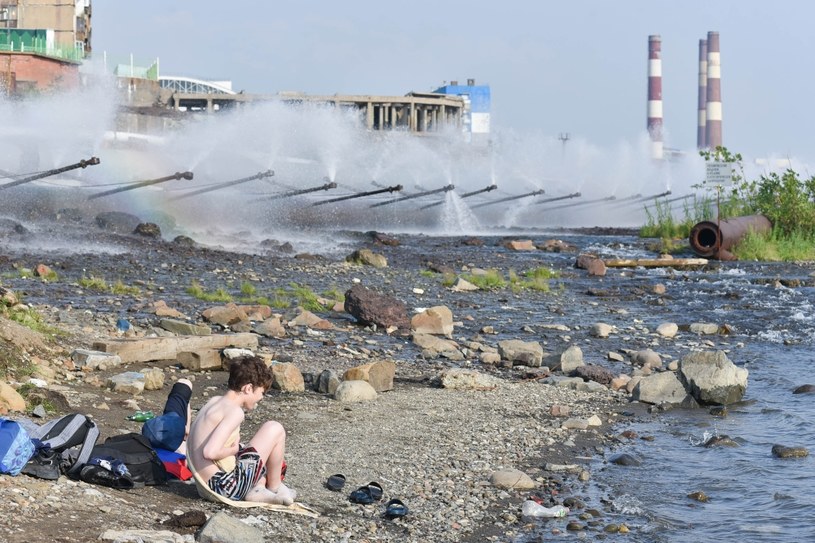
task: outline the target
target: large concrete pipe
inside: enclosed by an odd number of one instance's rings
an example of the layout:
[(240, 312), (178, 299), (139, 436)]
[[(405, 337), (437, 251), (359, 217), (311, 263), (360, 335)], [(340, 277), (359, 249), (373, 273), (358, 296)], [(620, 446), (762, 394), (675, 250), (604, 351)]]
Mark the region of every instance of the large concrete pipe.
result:
[(736, 260), (735, 256), (728, 251), (743, 238), (748, 232), (763, 233), (771, 231), (773, 225), (764, 215), (751, 215), (722, 220), (718, 223), (710, 221), (704, 221), (696, 224), (692, 229), (689, 236), (690, 245), (693, 251), (700, 256), (722, 260)]

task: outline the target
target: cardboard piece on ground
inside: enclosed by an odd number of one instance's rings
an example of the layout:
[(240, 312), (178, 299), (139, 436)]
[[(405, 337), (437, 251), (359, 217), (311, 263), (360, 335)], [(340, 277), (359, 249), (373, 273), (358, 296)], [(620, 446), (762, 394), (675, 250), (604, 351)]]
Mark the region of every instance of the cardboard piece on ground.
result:
[(189, 352), (232, 347), (251, 349), (258, 349), (258, 335), (250, 333), (236, 333), (234, 334), (221, 334), (206, 336), (188, 336), (112, 339), (103, 341), (94, 342), (93, 349), (95, 350), (119, 355), (123, 363), (144, 362), (163, 360), (175, 360), (179, 352)]
[(218, 502), (237, 508), (262, 508), (270, 511), (307, 516), (312, 518), (316, 518), (320, 516), (317, 511), (301, 503), (296, 502), (288, 506), (273, 504), (233, 500), (219, 495), (209, 488), (199, 475), (188, 457), (187, 462), (187, 466), (192, 473), (198, 493), (200, 497), (209, 501)]

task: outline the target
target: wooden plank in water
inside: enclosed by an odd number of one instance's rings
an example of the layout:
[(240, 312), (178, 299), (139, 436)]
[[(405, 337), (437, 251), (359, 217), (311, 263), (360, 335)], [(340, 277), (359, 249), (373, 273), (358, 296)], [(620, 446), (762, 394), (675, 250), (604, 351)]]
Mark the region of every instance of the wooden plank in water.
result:
[(678, 258), (676, 259), (611, 259), (603, 261), (606, 266), (615, 268), (620, 267), (644, 267), (648, 268), (667, 267), (698, 267), (708, 265), (708, 260), (703, 258)]
[(179, 352), (197, 351), (230, 347), (253, 349), (258, 348), (258, 335), (250, 333), (237, 333), (235, 334), (222, 334), (206, 336), (186, 336), (143, 338), (113, 339), (93, 343), (93, 349), (100, 351), (119, 355), (123, 363), (144, 362), (162, 360), (175, 360)]

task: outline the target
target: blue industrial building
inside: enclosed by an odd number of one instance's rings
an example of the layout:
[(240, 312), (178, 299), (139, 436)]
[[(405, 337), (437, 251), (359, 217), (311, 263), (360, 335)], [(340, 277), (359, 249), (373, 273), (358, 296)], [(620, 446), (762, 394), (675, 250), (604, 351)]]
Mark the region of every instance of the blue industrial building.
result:
[(465, 99), (463, 119), (464, 130), (473, 142), (486, 143), (489, 138), (490, 126), (491, 95), (489, 85), (476, 85), (474, 79), (468, 79), (466, 85), (459, 85), (457, 81), (453, 81), (433, 91), (433, 93), (459, 96)]

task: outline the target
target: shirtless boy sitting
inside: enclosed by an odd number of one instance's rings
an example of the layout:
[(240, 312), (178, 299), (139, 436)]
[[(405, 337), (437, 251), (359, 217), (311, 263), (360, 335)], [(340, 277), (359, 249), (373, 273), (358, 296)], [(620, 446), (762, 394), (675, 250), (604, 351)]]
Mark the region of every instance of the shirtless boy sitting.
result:
[[(239, 429), (245, 417), (244, 411), (254, 409), (272, 383), (272, 372), (259, 357), (240, 357), (231, 363), (227, 391), (224, 395), (211, 398), (198, 413), (191, 427), (187, 442), (188, 460), (201, 478), (214, 492), (229, 499), (289, 505), (296, 499), (296, 492), (282, 483), (281, 470), (284, 459), (286, 433), (281, 424), (275, 421), (266, 421), (245, 447), (239, 444)], [(215, 463), (233, 457), (235, 466), (227, 471)]]

